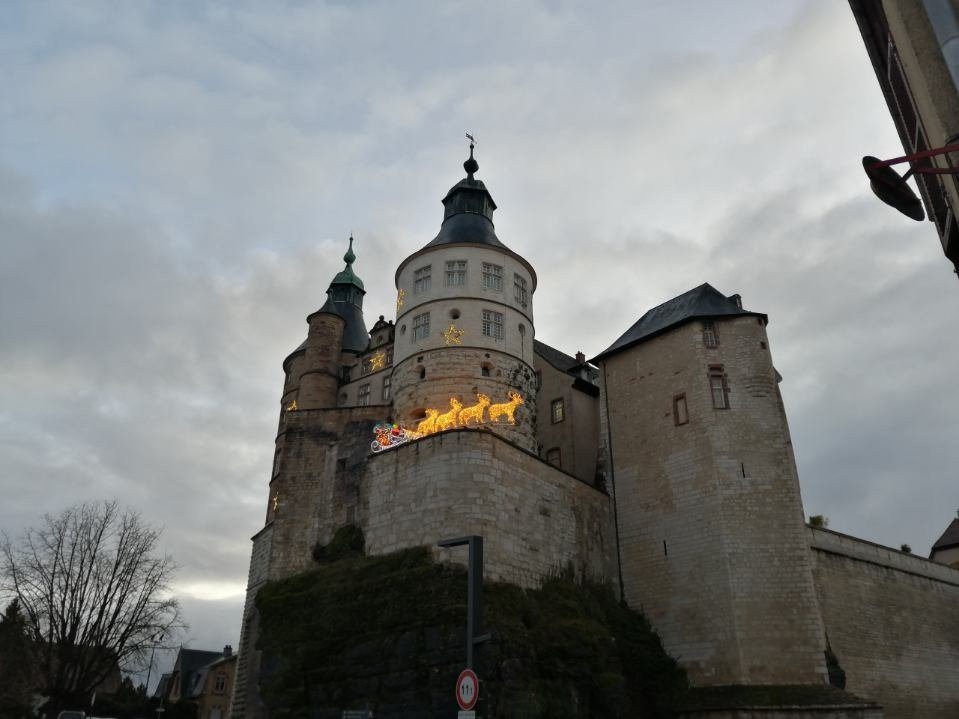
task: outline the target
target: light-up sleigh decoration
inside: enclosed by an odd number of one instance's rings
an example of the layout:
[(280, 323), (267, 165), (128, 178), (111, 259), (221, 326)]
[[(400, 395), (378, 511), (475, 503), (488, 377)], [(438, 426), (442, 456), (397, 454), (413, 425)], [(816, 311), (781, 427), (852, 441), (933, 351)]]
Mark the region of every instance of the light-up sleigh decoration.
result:
[(477, 403), (466, 407), (455, 397), (450, 397), (450, 409), (442, 414), (438, 409), (430, 408), (425, 409), (425, 418), (418, 423), (415, 430), (405, 428), (397, 424), (381, 423), (374, 426), (375, 438), (371, 444), (371, 449), (375, 453), (384, 451), (431, 434), (458, 427), (466, 427), (471, 423), (482, 424), (487, 421), (497, 423), (504, 417), (507, 424), (515, 424), (515, 409), (525, 403), (522, 397), (518, 392), (510, 391), (506, 394), (510, 401), (494, 404), (488, 395), (477, 393)]

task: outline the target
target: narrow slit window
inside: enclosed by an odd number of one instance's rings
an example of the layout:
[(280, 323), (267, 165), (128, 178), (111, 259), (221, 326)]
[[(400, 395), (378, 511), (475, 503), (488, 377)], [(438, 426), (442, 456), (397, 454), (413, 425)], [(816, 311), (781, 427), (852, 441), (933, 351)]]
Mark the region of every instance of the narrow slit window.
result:
[(685, 393), (677, 395), (673, 397), (673, 412), (674, 422), (676, 426), (687, 424), (689, 420), (686, 397)]

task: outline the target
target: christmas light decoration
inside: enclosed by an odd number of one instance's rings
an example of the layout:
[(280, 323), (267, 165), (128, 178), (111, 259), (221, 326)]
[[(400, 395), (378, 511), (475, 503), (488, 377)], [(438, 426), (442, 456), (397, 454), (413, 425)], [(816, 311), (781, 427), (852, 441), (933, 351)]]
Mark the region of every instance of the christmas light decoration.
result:
[(385, 352), (381, 351), (369, 358), (369, 362), (370, 372), (374, 372), (382, 369), (385, 367), (387, 356)]
[(287, 405), (286, 410), (287, 411), (297, 411), (298, 409), (297, 403), (295, 399), (294, 399)]
[(406, 293), (405, 289), (400, 289), (399, 288), (396, 303), (397, 314), (399, 310), (404, 306)]
[(442, 333), (444, 337), (446, 345), (457, 344), (461, 344), (462, 337), (465, 333), (465, 330), (456, 327), (455, 324), (451, 324), (448, 329), (447, 329)]
[(279, 494), (278, 493), (273, 496), (272, 503), (272, 510), (274, 514), (276, 513), (277, 509)]
[(371, 444), (371, 450), (376, 453), (398, 446), (421, 436), (396, 424), (388, 423), (381, 423), (374, 426), (374, 432), (375, 438)]
[(375, 438), (371, 444), (371, 448), (374, 453), (380, 452), (435, 433), (458, 427), (467, 427), (472, 421), (476, 424), (485, 424), (484, 415), (492, 423), (498, 423), (502, 416), (508, 424), (515, 424), (515, 409), (525, 403), (523, 397), (515, 391), (508, 391), (509, 402), (492, 404), (489, 395), (477, 394), (477, 404), (465, 407), (456, 396), (449, 399), (450, 409), (443, 413), (434, 408), (427, 408), (423, 419), (419, 421), (415, 429), (409, 429), (393, 423), (382, 423), (374, 426)]

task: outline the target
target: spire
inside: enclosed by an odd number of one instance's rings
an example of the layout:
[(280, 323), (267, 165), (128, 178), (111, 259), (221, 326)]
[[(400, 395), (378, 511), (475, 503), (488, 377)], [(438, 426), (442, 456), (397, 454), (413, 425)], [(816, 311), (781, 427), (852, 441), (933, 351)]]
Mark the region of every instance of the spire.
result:
[(349, 240), (349, 245), (348, 249), (343, 258), (349, 268), (355, 260), (356, 256), (353, 250), (353, 245), (354, 239), (351, 233)]
[(364, 291), (364, 286), (362, 280), (353, 272), (352, 265), (356, 258), (353, 248), (354, 239), (351, 234), (349, 241), (349, 246), (347, 251), (342, 258), (346, 264), (345, 268), (333, 278), (331, 285), (342, 284), (349, 284), (359, 288), (360, 291)]
[(470, 140), (470, 156), (464, 163), (464, 168), (467, 173), (467, 179), (471, 181), (474, 180), (474, 174), (478, 171), (479, 167), (478, 163), (474, 158), (473, 154), (475, 143), (474, 137), (468, 133), (465, 134)]

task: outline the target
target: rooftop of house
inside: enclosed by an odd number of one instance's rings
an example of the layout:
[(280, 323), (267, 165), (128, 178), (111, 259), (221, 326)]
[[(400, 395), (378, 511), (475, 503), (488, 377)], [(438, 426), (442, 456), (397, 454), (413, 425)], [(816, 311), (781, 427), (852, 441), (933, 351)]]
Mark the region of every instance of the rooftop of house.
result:
[(585, 357), (582, 362), (571, 356), (543, 342), (534, 339), (534, 352), (545, 359), (549, 364), (558, 370), (567, 373), (578, 376), (578, 368), (585, 366), (587, 371), (587, 375), (590, 381), (597, 379), (599, 375), (599, 370), (585, 362)]
[(754, 316), (762, 318), (764, 322), (769, 321), (765, 314), (743, 310), (739, 295), (726, 296), (707, 283), (699, 286), (661, 304), (648, 311), (622, 335), (605, 350), (590, 361), (597, 362), (655, 336), (667, 330), (694, 319), (740, 316)]

